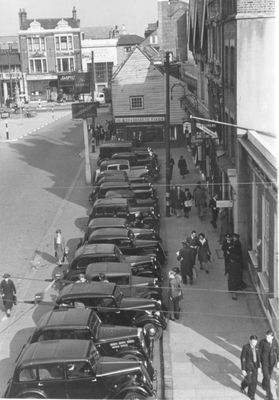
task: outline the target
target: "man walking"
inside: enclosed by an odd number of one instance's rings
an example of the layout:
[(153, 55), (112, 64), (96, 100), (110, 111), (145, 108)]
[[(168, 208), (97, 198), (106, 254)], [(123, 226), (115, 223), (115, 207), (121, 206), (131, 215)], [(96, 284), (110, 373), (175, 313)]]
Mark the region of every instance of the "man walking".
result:
[(216, 230), (217, 226), (217, 220), (219, 212), (219, 208), (217, 206), (217, 202), (218, 196), (219, 195), (215, 194), (214, 195), (210, 201), (209, 204), (209, 208), (210, 206), (212, 214), (212, 218), (211, 223), (212, 225)]
[(188, 173), (188, 169), (187, 164), (185, 158), (181, 155), (179, 160), (178, 163), (178, 168), (180, 172), (180, 174), (184, 180), (185, 175)]
[(256, 335), (251, 335), (249, 339), (249, 343), (243, 346), (240, 358), (241, 362), (241, 367), (243, 378), (241, 385), (241, 392), (246, 394), (246, 389), (248, 386), (248, 390), (247, 394), (250, 399), (253, 400), (255, 399), (255, 394), (257, 385), (258, 369), (260, 365), (259, 353), (257, 345), (258, 339)]
[(193, 283), (193, 259), (192, 250), (190, 247), (189, 242), (190, 241), (186, 240), (182, 242), (183, 246), (183, 248), (179, 250), (176, 254), (177, 254), (177, 260), (180, 261), (181, 271), (182, 280), (184, 284), (187, 284), (187, 279), (189, 276), (191, 286)]
[(267, 396), (267, 400), (273, 400), (273, 396), (271, 390), (271, 386), (270, 382), (275, 365), (279, 369), (279, 350), (278, 345), (274, 339), (274, 334), (270, 329), (266, 333), (265, 338), (260, 341), (259, 346), (259, 356), (262, 369), (263, 376), (262, 387), (266, 392)]
[(10, 278), (10, 274), (6, 272), (3, 276), (3, 280), (0, 284), (0, 291), (2, 299), (6, 314), (7, 317), (10, 317), (12, 308), (15, 303), (16, 305), (16, 290), (15, 286), (13, 282)]
[(203, 219), (204, 213), (204, 209), (206, 205), (206, 194), (205, 190), (201, 187), (201, 182), (199, 181), (193, 192), (193, 197), (195, 202), (196, 208), (197, 206), (198, 216), (202, 219)]

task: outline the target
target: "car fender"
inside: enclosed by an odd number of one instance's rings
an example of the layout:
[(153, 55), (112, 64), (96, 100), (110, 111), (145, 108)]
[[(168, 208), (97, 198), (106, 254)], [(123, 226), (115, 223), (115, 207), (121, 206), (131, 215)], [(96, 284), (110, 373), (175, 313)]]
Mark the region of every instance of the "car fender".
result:
[(128, 355), (132, 355), (136, 357), (141, 361), (142, 361), (147, 358), (146, 357), (143, 352), (134, 347), (135, 348), (129, 347), (120, 350), (116, 353), (117, 357), (124, 357)]
[(164, 325), (160, 322), (160, 320), (156, 318), (151, 315), (149, 315), (145, 314), (135, 318), (135, 325), (139, 327), (143, 327), (146, 323), (152, 323), (158, 326), (162, 326), (161, 327)]
[(20, 392), (20, 394), (16, 396), (22, 398), (26, 395), (28, 394), (29, 396), (25, 398), (32, 398), (32, 395), (38, 396), (38, 398), (42, 398), (46, 399), (47, 397), (45, 393), (42, 390), (38, 389), (27, 389)]
[(134, 385), (130, 384), (121, 388), (115, 393), (113, 398), (124, 398), (127, 393), (130, 392), (135, 392), (143, 395), (146, 397), (152, 396), (153, 394), (153, 392), (147, 388), (145, 387), (144, 389), (143, 387), (138, 385)]
[[(161, 300), (161, 291), (159, 290), (150, 290), (145, 293), (144, 294), (144, 298), (159, 300)], [(159, 287), (158, 289), (160, 289)]]

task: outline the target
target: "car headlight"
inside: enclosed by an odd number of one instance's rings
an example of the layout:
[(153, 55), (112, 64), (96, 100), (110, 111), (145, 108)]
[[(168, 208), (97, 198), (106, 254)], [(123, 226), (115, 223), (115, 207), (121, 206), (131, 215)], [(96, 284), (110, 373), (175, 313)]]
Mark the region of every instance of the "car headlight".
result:
[(158, 287), (158, 279), (156, 278), (154, 278), (153, 283), (154, 286), (157, 287)]
[(157, 302), (161, 307), (162, 303), (161, 300), (157, 300)]
[(155, 311), (154, 314), (155, 316), (160, 317), (161, 314), (160, 311)]

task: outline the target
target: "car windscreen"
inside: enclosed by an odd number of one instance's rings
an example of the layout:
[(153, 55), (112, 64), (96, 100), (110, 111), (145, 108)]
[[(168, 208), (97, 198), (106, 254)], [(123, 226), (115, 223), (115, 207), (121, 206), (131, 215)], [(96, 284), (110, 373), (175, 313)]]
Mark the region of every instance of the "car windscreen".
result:
[(72, 328), (64, 329), (60, 329), (56, 327), (55, 329), (49, 329), (45, 330), (39, 335), (38, 340), (39, 341), (52, 340), (69, 339), (73, 339), (88, 340), (90, 339), (90, 333), (88, 329), (87, 328), (77, 329)]

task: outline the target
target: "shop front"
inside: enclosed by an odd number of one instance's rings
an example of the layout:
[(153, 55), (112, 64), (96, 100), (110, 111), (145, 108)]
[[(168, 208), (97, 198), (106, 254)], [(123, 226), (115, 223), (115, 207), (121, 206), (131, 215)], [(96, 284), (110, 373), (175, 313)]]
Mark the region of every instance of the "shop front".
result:
[(144, 145), (150, 143), (163, 143), (164, 141), (165, 115), (159, 115), (161, 116), (155, 115), (157, 116), (138, 116), (120, 117), (116, 116), (115, 119), (116, 135), (119, 140), (132, 141), (138, 145), (142, 144)]
[(39, 99), (43, 101), (45, 100), (47, 101), (51, 100), (51, 94), (53, 90), (57, 91), (56, 90), (57, 75), (53, 75), (47, 74), (49, 75), (27, 75), (26, 79), (27, 83), (27, 85), (28, 97), (30, 101), (38, 101)]

